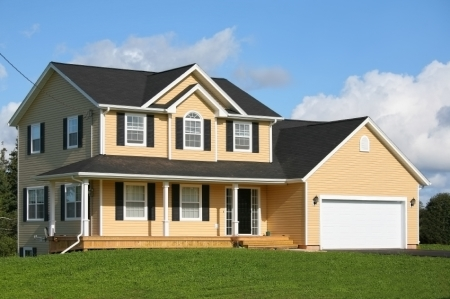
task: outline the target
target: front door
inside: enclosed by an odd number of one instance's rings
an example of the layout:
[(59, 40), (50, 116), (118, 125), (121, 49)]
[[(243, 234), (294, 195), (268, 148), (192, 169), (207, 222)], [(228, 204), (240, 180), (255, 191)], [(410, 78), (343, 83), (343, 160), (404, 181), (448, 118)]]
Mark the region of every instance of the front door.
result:
[(252, 234), (252, 222), (251, 207), (252, 209), (251, 200), (251, 189), (238, 189), (238, 212), (239, 230), (239, 234)]

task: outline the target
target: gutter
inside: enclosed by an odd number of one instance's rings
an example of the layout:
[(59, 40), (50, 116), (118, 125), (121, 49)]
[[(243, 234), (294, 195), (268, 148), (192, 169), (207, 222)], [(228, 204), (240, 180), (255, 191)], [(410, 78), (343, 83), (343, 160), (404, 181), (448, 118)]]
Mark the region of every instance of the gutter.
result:
[[(60, 253), (63, 254), (65, 253), (80, 243), (80, 237), (82, 236), (84, 228), (84, 224), (83, 221), (84, 221), (83, 217), (79, 217), (81, 218), (81, 223), (80, 234), (77, 235), (77, 241), (73, 244), (67, 248), (63, 251)], [(84, 196), (84, 192), (82, 192), (81, 205), (81, 210), (83, 213), (84, 209), (84, 203), (85, 201), (83, 197)], [(83, 182), (74, 178), (74, 176), (72, 176), (72, 180), (79, 182), (82, 186)]]

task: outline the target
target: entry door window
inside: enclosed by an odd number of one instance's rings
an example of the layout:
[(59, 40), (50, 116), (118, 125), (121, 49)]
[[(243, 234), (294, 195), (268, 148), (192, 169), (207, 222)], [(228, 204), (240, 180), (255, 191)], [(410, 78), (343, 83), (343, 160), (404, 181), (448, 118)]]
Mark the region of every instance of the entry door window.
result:
[[(239, 234), (244, 234), (259, 235), (259, 204), (258, 189), (239, 189), (238, 196), (238, 212), (239, 230)], [(226, 235), (232, 235), (232, 189), (227, 187), (226, 192)]]

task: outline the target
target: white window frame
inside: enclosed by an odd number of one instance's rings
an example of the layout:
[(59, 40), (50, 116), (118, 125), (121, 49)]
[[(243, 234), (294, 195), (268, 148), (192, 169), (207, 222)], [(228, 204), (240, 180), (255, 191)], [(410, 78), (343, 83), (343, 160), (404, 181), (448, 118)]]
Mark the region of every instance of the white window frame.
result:
[[(360, 139), (360, 152), (370, 152), (370, 139), (365, 135), (363, 135)], [(367, 143), (367, 148), (364, 148), (364, 144), (365, 140)]]
[[(202, 187), (201, 185), (187, 184), (181, 184), (180, 187), (180, 197), (179, 202), (180, 206), (179, 207), (180, 221), (202, 221)], [(184, 218), (183, 215), (183, 188), (197, 188), (199, 191), (199, 217), (197, 218)]]
[[(78, 129), (78, 116), (67, 117), (67, 149), (78, 148), (78, 138), (79, 134)], [(77, 124), (76, 129), (77, 138), (76, 139), (76, 145), (70, 145), (70, 122), (71, 120), (75, 120)], [(73, 131), (72, 133), (74, 133)]]
[(65, 220), (67, 221), (76, 220), (80, 220), (83, 212), (84, 211), (80, 210), (80, 216), (78, 217), (76, 217), (76, 199), (75, 202), (75, 217), (69, 217), (67, 214), (68, 209), (67, 208), (68, 201), (67, 200), (67, 190), (68, 186), (70, 188), (75, 187), (73, 188), (79, 187), (80, 189), (80, 206), (83, 199), (82, 196), (82, 188), (80, 184), (66, 184), (65, 187)]
[[(136, 146), (145, 147), (147, 143), (147, 115), (145, 114), (140, 114), (126, 113), (124, 119), (124, 128), (125, 130), (124, 134), (125, 144), (127, 146)], [(128, 116), (137, 117), (142, 117), (143, 119), (143, 131), (142, 129), (143, 135), (143, 142), (141, 143), (129, 143), (128, 140), (128, 136), (127, 131), (128, 133), (127, 120)]]
[[(39, 123), (35, 124), (33, 124), (31, 125), (30, 136), (30, 143), (31, 154), (41, 153), (42, 144), (41, 135), (41, 124)], [(38, 139), (33, 139), (33, 128), (37, 128), (37, 129), (39, 132), (39, 151), (35, 151), (34, 148), (33, 144), (33, 140), (37, 140)]]
[[(34, 257), (33, 247), (23, 247), (22, 250), (22, 255), (23, 257)], [(30, 252), (32, 253), (28, 256), (26, 254), (26, 252)]]
[[(124, 188), (123, 193), (124, 191), (123, 200), (124, 198), (123, 206), (123, 210), (124, 220), (137, 220), (141, 221), (143, 220), (148, 221), (148, 206), (147, 185), (146, 183), (132, 182), (125, 182), (124, 184)], [(126, 196), (126, 192), (127, 186), (143, 186), (144, 188), (144, 216), (142, 217), (127, 217), (126, 209), (127, 205), (127, 202), (134, 202), (132, 201), (128, 201)]]
[[(27, 221), (44, 221), (45, 217), (45, 212), (46, 214), (45, 207), (45, 195), (44, 186), (38, 186), (36, 187), (31, 187), (27, 188)], [(42, 203), (44, 210), (43, 217), (41, 218), (37, 218), (37, 202), (34, 206), (36, 218), (32, 218), (32, 220), (29, 216), (30, 206), (30, 191), (32, 191), (33, 190), (42, 190), (44, 198), (44, 202)]]
[[(252, 124), (251, 122), (235, 121), (233, 123), (233, 151), (238, 152), (252, 152)], [(236, 130), (235, 126), (236, 124), (243, 125), (248, 125), (249, 127), (249, 149), (237, 149), (236, 146), (236, 138), (241, 136), (236, 136)]]
[[(204, 123), (202, 115), (198, 112), (196, 111), (189, 111), (184, 115), (183, 120), (183, 149), (196, 150), (203, 150), (204, 148)], [(188, 120), (186, 117), (191, 113), (195, 113), (199, 116), (199, 120), (193, 119), (189, 119), (189, 120), (194, 121), (198, 121), (200, 124), (200, 132), (201, 130), (200, 137), (200, 147), (194, 147), (186, 146), (185, 141), (186, 143), (186, 120)]]

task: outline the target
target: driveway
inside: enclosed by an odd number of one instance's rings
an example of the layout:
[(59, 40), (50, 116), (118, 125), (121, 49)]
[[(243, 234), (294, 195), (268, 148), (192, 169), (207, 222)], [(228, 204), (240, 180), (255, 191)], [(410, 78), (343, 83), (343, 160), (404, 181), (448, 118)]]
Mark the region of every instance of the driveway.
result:
[(445, 257), (450, 258), (450, 251), (440, 250), (428, 250), (406, 249), (365, 249), (363, 250), (326, 250), (329, 251), (354, 252), (364, 253), (387, 254), (393, 255), (398, 254), (403, 254), (417, 256), (441, 257)]

